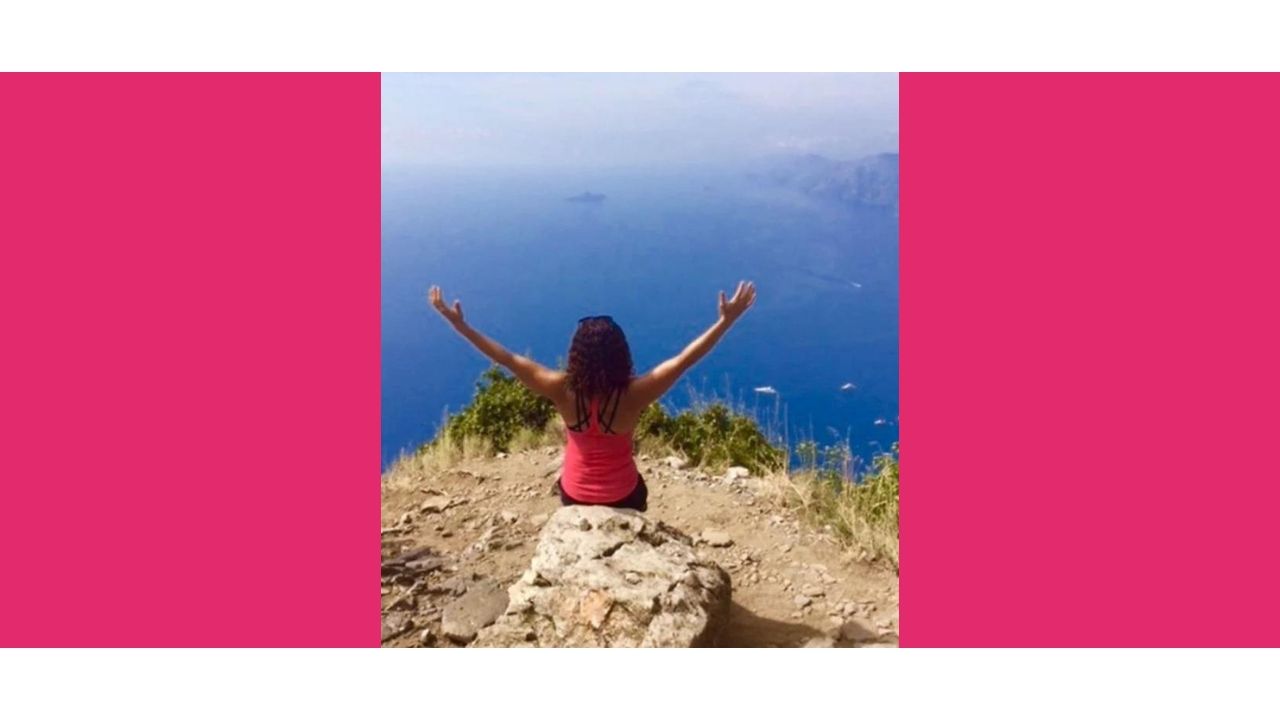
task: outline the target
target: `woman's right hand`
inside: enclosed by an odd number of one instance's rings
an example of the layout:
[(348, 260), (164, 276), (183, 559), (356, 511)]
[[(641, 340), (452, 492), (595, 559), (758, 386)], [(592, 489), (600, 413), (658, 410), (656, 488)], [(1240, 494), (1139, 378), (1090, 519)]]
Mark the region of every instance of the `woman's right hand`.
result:
[(732, 298), (727, 300), (724, 290), (719, 292), (719, 313), (721, 318), (731, 323), (735, 321), (754, 303), (756, 296), (754, 283), (746, 281), (740, 281)]

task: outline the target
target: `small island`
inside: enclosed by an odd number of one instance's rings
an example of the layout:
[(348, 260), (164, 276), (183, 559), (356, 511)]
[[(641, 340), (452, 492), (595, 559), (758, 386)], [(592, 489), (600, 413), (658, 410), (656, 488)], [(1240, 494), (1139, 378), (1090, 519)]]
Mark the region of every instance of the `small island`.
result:
[(607, 197), (603, 194), (599, 194), (588, 192), (583, 192), (582, 194), (566, 198), (566, 201), (570, 202), (585, 203), (602, 203)]

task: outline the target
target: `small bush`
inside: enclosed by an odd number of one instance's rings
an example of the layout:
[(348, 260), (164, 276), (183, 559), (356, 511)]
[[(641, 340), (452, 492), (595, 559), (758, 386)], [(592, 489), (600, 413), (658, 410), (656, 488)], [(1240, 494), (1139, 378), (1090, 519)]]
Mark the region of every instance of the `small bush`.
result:
[(645, 438), (663, 438), (668, 432), (671, 420), (660, 403), (655, 402), (644, 409), (637, 422), (635, 436), (637, 440)]
[(533, 437), (543, 434), (556, 412), (550, 401), (533, 393), (513, 377), (492, 366), (482, 375), (471, 403), (459, 413), (450, 417), (434, 443), (445, 437), (456, 446), (462, 446), (465, 440), (479, 438), (487, 443), (491, 451), (510, 451), (514, 439), (519, 439), (521, 446), (528, 447), (533, 443)]
[(785, 464), (786, 451), (772, 445), (752, 417), (733, 412), (726, 406), (717, 402), (699, 410), (686, 410), (671, 417), (657, 402), (645, 410), (637, 424), (636, 437), (641, 444), (647, 447), (654, 445), (682, 454), (693, 464), (722, 469), (729, 466), (740, 465), (757, 474), (780, 470)]

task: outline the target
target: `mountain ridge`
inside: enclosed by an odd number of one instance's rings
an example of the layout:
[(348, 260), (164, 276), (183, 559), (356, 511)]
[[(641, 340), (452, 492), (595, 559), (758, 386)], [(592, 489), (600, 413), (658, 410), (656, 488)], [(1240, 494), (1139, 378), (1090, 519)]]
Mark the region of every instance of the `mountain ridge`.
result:
[(772, 160), (766, 166), (750, 171), (747, 175), (757, 181), (796, 190), (807, 195), (853, 206), (890, 207), (898, 209), (899, 167), (899, 154), (886, 152), (849, 160), (838, 160), (814, 153)]

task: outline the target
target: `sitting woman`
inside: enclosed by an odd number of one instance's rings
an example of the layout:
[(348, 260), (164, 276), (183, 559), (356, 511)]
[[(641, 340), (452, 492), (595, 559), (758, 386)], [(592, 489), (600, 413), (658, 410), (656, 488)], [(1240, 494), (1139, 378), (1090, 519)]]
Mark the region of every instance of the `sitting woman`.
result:
[(563, 504), (602, 505), (647, 510), (647, 489), (633, 458), (633, 433), (642, 412), (675, 385), (678, 379), (707, 353), (754, 302), (756, 295), (753, 283), (740, 282), (732, 298), (719, 294), (719, 319), (678, 354), (641, 375), (634, 375), (630, 349), (623, 331), (609, 316), (591, 316), (580, 319), (570, 346), (567, 370), (552, 370), (524, 356), (512, 353), (465, 322), (460, 301), (447, 306), (439, 287), (432, 287), (428, 296), (433, 307), (466, 339), (493, 361), (509, 370), (525, 387), (551, 401), (563, 419), (567, 430), (564, 463), (558, 486)]

